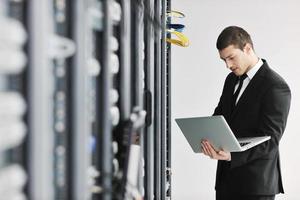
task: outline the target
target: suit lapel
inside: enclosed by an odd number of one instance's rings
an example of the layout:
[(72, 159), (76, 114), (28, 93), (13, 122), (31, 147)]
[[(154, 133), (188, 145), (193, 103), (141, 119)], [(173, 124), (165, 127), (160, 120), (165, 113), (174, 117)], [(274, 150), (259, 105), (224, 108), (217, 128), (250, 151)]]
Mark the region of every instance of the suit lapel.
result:
[(266, 62), (264, 62), (264, 63), (251, 80), (246, 88), (242, 94), (237, 104), (232, 112), (231, 119), (235, 118), (234, 117), (239, 111), (244, 106), (248, 106), (246, 105), (249, 101), (249, 99), (254, 98), (255, 98), (255, 93), (258, 91), (261, 84), (264, 79), (263, 78), (268, 66)]
[(225, 107), (224, 106), (223, 114), (228, 121), (231, 117), (232, 111), (233, 108), (231, 107), (232, 103), (232, 96), (234, 91), (235, 83), (236, 85), (237, 76), (236, 76), (232, 73), (231, 77), (230, 78), (229, 80), (228, 78), (228, 83), (226, 88), (226, 92), (224, 94), (227, 96), (224, 98), (226, 102), (224, 102), (225, 105), (229, 105)]

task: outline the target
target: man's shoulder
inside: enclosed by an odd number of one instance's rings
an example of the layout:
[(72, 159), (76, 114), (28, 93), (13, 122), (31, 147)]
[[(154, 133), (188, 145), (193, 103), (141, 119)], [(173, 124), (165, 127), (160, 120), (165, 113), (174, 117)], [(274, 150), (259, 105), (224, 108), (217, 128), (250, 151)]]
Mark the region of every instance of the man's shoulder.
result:
[(264, 62), (263, 67), (262, 65), (264, 79), (265, 81), (263, 82), (268, 83), (273, 85), (274, 84), (286, 84), (287, 86), (287, 83), (283, 77), (277, 72), (268, 65), (268, 63), (264, 60), (263, 60)]
[(265, 75), (266, 81), (272, 84), (286, 84), (287, 86), (287, 83), (283, 77), (277, 72), (269, 67), (265, 70), (267, 70), (267, 74), (266, 72)]

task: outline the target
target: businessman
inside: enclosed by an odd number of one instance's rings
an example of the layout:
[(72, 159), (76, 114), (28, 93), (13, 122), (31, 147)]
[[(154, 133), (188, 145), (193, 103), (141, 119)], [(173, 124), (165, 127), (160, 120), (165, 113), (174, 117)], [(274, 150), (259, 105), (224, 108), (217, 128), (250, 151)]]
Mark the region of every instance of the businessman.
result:
[(256, 55), (250, 35), (242, 28), (235, 26), (226, 27), (220, 34), (216, 44), (220, 57), (225, 63), (228, 69), (231, 70), (225, 81), (221, 97), (217, 106), (214, 111), (214, 115), (223, 115), (237, 138), (242, 137), (271, 136), (270, 140), (243, 152), (237, 152), (215, 151), (212, 145), (207, 141), (201, 141), (203, 153), (213, 159), (218, 160), (215, 189), (216, 189), (216, 200), (274, 200), (277, 193), (284, 193), (281, 174), (279, 154), (279, 143), (285, 129), (289, 111), (291, 98), (291, 92), (288, 85), (283, 78), (270, 68), (266, 60), (260, 58)]

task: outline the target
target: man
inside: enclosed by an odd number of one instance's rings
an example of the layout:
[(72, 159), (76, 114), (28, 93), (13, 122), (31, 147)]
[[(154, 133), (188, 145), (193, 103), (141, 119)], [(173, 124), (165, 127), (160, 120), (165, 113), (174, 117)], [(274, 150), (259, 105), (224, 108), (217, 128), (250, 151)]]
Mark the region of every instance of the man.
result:
[(276, 194), (284, 192), (282, 182), (279, 155), (279, 142), (283, 134), (285, 128), (290, 106), (291, 94), (289, 87), (282, 77), (275, 72), (270, 68), (265, 60), (260, 58), (256, 55), (250, 35), (244, 29), (235, 26), (231, 26), (224, 29), (219, 36), (216, 45), (221, 58), (232, 72), (227, 76), (219, 103), (214, 112), (214, 115), (223, 115), (237, 138), (242, 137), (271, 136), (270, 140), (243, 152), (235, 152), (215, 151), (212, 145), (207, 141), (201, 141), (203, 153), (213, 159), (218, 160), (215, 190), (216, 188), (216, 200), (274, 200)]

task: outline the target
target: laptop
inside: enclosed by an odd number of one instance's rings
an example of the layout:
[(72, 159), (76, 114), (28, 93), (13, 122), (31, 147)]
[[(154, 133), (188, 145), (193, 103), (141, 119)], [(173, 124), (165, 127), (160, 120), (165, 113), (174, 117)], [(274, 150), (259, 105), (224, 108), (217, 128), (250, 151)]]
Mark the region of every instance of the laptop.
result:
[(217, 116), (198, 117), (190, 118), (179, 118), (175, 119), (176, 122), (192, 148), (195, 153), (199, 153), (202, 152), (200, 142), (205, 139), (209, 141), (217, 151), (224, 150), (230, 152), (239, 152), (244, 151), (268, 140), (272, 137), (268, 136), (255, 137), (241, 138), (236, 138), (223, 116), (219, 115)]

